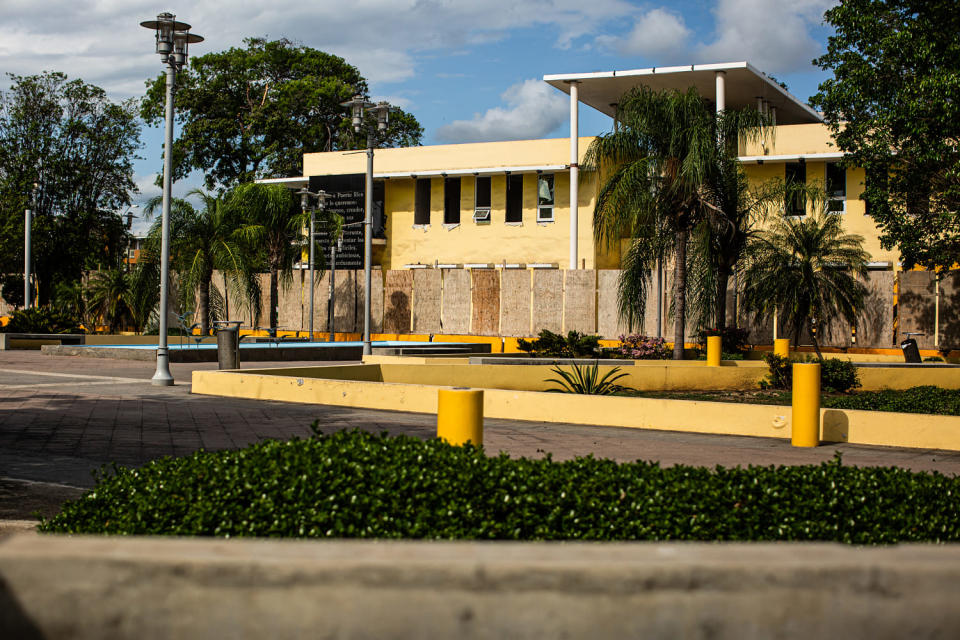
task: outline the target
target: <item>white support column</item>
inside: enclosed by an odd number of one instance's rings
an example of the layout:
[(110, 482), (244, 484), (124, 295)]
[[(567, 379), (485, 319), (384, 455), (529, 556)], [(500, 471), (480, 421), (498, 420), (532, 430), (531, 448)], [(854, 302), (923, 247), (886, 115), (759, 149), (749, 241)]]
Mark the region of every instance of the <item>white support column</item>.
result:
[(717, 71), (715, 74), (715, 96), (716, 112), (719, 113), (725, 109), (725, 81), (726, 71)]
[(578, 269), (578, 181), (579, 177), (578, 122), (578, 81), (570, 81), (570, 88), (570, 208), (570, 222), (569, 269)]

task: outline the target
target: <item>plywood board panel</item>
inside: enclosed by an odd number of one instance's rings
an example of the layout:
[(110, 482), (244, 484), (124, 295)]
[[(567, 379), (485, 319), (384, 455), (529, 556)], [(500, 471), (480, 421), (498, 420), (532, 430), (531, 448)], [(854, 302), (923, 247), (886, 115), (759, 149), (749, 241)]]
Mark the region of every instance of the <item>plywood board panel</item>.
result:
[(471, 288), (471, 280), (469, 271), (461, 269), (442, 270), (442, 316), (441, 323), (442, 333), (446, 334), (461, 335), (469, 333), (470, 328)]
[(418, 269), (413, 271), (413, 292), (412, 331), (419, 334), (428, 333), (440, 333), (441, 293), (441, 271), (434, 269)]
[(905, 332), (918, 332), (924, 334), (912, 336), (920, 348), (933, 348), (934, 342), (936, 303), (935, 274), (928, 271), (904, 271), (899, 273), (898, 302), (898, 343), (907, 337)]
[(563, 299), (563, 275), (560, 270), (550, 269), (535, 269), (533, 273), (533, 313), (532, 332), (535, 336), (545, 329), (559, 334), (562, 329)]
[(893, 325), (894, 293), (895, 275), (893, 271), (871, 271), (863, 282), (867, 289), (865, 300), (864, 310), (859, 314), (856, 329), (856, 346), (864, 348), (889, 348), (894, 346)]
[[(381, 333), (383, 329), (384, 299), (384, 292), (383, 273), (381, 269), (371, 269), (371, 310), (370, 329), (371, 333)], [(359, 272), (358, 289), (358, 305), (361, 315), (359, 321), (362, 329), (362, 314), (364, 295), (364, 285), (362, 272)]]
[(501, 272), (500, 332), (502, 336), (523, 337), (531, 336), (531, 271), (524, 269), (506, 269)]
[(574, 330), (589, 334), (596, 333), (596, 270), (591, 269), (565, 270), (564, 293), (564, 331), (568, 332)]
[(940, 283), (939, 300), (939, 321), (938, 325), (939, 337), (938, 347), (942, 349), (960, 349), (960, 270), (953, 270), (944, 275)]
[(411, 324), (411, 302), (413, 279), (412, 271), (406, 270), (390, 270), (385, 273), (384, 296), (384, 333), (390, 333), (401, 334), (410, 332)]
[(472, 279), (472, 311), (471, 334), (478, 335), (499, 335), (500, 299), (500, 274), (498, 270), (492, 269), (472, 269), (471, 273)]
[(598, 327), (597, 331), (601, 337), (609, 339), (616, 339), (621, 335), (627, 335), (631, 333), (625, 321), (620, 318), (618, 299), (618, 286), (621, 270), (597, 270), (597, 319)]
[(357, 332), (357, 298), (356, 293), (357, 279), (355, 270), (337, 270), (335, 274), (334, 325), (335, 331), (339, 333)]
[(321, 275), (317, 274), (315, 276), (314, 305), (314, 332), (328, 332), (328, 314), (329, 294), (330, 274), (328, 270)]
[(292, 281), (285, 283), (281, 280), (279, 295), (278, 327), (283, 329), (300, 330), (303, 326), (303, 307), (302, 300), (306, 292), (302, 287), (301, 274), (294, 271)]

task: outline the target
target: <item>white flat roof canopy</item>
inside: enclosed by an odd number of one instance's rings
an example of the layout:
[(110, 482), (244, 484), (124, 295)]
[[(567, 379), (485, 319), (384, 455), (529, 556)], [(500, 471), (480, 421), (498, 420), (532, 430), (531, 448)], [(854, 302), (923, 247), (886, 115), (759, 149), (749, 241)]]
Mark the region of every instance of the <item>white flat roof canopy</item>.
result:
[(656, 90), (674, 89), (684, 91), (693, 85), (706, 99), (715, 100), (717, 71), (725, 72), (725, 100), (727, 108), (756, 107), (758, 96), (777, 109), (776, 120), (778, 125), (819, 123), (823, 121), (818, 113), (747, 62), (727, 63), (677, 66), (603, 72), (545, 75), (544, 81), (566, 93), (570, 92), (570, 82), (578, 82), (579, 101), (611, 117), (615, 115), (616, 105), (624, 93), (635, 87), (644, 85)]

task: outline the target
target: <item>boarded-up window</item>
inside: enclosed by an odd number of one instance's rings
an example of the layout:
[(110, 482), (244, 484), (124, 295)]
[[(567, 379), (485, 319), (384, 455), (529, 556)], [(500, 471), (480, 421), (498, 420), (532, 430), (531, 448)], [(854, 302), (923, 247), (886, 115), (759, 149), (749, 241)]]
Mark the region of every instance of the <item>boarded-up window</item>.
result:
[(444, 181), (444, 224), (460, 224), (460, 218), (461, 178), (446, 178)]
[(430, 224), (431, 192), (431, 179), (417, 179), (415, 190), (415, 213), (414, 224)]
[(506, 215), (506, 222), (522, 222), (522, 206), (523, 174), (512, 174), (507, 177), (507, 189), (506, 198), (507, 202)]

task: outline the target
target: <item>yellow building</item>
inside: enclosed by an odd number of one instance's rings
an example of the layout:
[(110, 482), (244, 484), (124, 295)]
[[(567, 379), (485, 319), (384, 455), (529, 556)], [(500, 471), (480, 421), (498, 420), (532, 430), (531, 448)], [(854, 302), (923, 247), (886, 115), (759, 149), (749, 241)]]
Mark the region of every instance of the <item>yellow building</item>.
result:
[[(374, 179), (383, 185), (383, 209), (386, 215), (385, 237), (375, 242), (374, 263), (387, 270), (425, 267), (617, 269), (620, 253), (595, 244), (591, 224), (597, 183), (579, 172), (579, 164), (592, 138), (578, 137), (579, 104), (585, 104), (614, 118), (619, 97), (634, 86), (646, 85), (656, 89), (686, 89), (693, 85), (719, 109), (755, 106), (769, 113), (777, 124), (765, 141), (740, 150), (747, 177), (754, 182), (789, 177), (823, 185), (831, 195), (831, 208), (843, 215), (848, 231), (862, 235), (875, 268), (893, 268), (897, 255), (880, 248), (877, 228), (864, 211), (862, 169), (840, 169), (841, 153), (837, 151), (819, 115), (747, 62), (545, 76), (544, 81), (570, 95), (571, 134), (568, 138), (380, 149), (375, 154)], [(303, 177), (272, 180), (297, 188), (315, 177), (358, 175), (365, 171), (366, 156), (355, 152), (305, 153)]]

